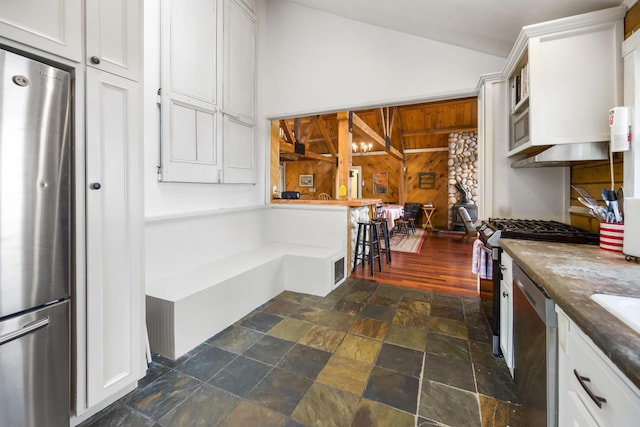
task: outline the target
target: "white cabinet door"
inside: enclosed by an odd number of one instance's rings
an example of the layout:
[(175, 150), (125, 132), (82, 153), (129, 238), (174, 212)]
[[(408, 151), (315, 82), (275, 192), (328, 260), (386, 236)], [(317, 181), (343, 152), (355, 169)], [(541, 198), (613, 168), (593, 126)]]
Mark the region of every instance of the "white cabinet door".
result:
[(576, 393), (572, 391), (567, 391), (567, 402), (565, 424), (560, 424), (569, 427), (599, 427), (595, 420), (585, 407)]
[(502, 279), (500, 285), (500, 346), (507, 366), (513, 375), (513, 298), (512, 291), (513, 287), (512, 268), (512, 259), (504, 250), (501, 255), (501, 267)]
[(86, 30), (86, 61), (87, 65), (134, 80), (139, 80), (141, 55), (142, 7), (140, 0), (90, 0), (85, 2)]
[(143, 142), (139, 130), (141, 120), (137, 84), (129, 80), (87, 67), (86, 81), (87, 179), (86, 212), (87, 280), (87, 402), (89, 407), (133, 384), (144, 375), (144, 342), (143, 338), (144, 304), (143, 260), (142, 253), (143, 199), (141, 178)]
[(529, 58), (531, 78), (530, 111), (531, 122), (530, 135), (534, 145), (574, 143), (594, 141), (609, 141), (610, 131), (607, 118), (609, 109), (621, 102), (621, 57), (620, 48), (613, 48), (621, 42), (621, 24), (612, 23), (605, 25), (595, 25), (589, 28), (532, 38), (529, 45)]
[(225, 166), (224, 179), (224, 183), (255, 183), (257, 179), (256, 166), (255, 139), (254, 132), (255, 126), (244, 122), (233, 117), (225, 116), (224, 125), (224, 162)]
[(82, 55), (82, 0), (2, 0), (0, 7), (0, 35), (7, 38), (65, 58), (80, 62)]
[(223, 107), (225, 116), (223, 136), (224, 170), (224, 183), (256, 183), (256, 156), (254, 131), (255, 125), (255, 111), (256, 101), (255, 97), (256, 75), (255, 57), (256, 35), (256, 24), (255, 17), (240, 0), (227, 0), (225, 4), (225, 30), (224, 34), (225, 44), (225, 56), (224, 100)]
[(503, 280), (500, 285), (500, 347), (508, 368), (513, 372), (513, 339), (512, 335), (513, 331), (513, 322), (512, 313), (513, 309), (512, 296), (512, 286), (509, 285)]
[(222, 148), (220, 143), (221, 123), (219, 108), (220, 53), (219, 44), (222, 32), (222, 15), (218, 0), (191, 0), (188, 8), (179, 0), (161, 0), (161, 122), (162, 126), (161, 157), (161, 180), (171, 182), (191, 182), (216, 183), (221, 181)]

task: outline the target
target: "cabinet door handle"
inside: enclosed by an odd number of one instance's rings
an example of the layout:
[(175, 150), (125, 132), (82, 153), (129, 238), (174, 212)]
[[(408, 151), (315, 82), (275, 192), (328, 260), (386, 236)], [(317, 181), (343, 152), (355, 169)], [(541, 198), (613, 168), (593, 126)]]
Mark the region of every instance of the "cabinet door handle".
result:
[(92, 56), (90, 59), (91, 63), (96, 65), (100, 64), (101, 61), (99, 57), (97, 56)]
[(507, 297), (510, 295), (508, 293), (503, 291), (502, 296), (506, 298)]
[(602, 408), (602, 404), (607, 402), (605, 398), (598, 396), (594, 394), (586, 383), (590, 382), (590, 378), (581, 376), (574, 368), (574, 373), (578, 381), (582, 387), (586, 392), (594, 403), (599, 407), (597, 408)]
[(97, 182), (90, 184), (90, 188), (93, 190), (99, 190), (101, 188), (101, 184)]

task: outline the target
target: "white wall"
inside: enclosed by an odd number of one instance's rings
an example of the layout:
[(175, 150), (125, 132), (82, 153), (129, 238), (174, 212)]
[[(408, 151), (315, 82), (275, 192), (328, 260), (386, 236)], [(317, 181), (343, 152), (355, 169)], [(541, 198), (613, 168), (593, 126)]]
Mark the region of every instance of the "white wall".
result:
[(485, 108), (479, 116), (480, 152), (479, 172), (481, 191), (479, 213), (479, 219), (498, 218), (516, 218), (554, 220), (567, 223), (570, 221), (568, 210), (570, 176), (568, 167), (518, 168), (510, 168), (514, 159), (507, 157), (509, 140), (508, 109), (508, 83), (499, 76), (494, 76), (485, 81), (482, 102)]
[(281, 0), (270, 0), (266, 2), (267, 38), (264, 47), (269, 53), (268, 62), (262, 70), (266, 75), (262, 96), (267, 117), (280, 117), (391, 103), (402, 103), (474, 92), (480, 75), (503, 70), (505, 59), (347, 19)]

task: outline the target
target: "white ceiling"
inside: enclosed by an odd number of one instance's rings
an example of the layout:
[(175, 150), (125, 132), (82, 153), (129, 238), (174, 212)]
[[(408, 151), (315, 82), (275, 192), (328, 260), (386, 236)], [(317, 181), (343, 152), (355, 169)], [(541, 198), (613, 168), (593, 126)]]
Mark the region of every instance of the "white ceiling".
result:
[(522, 27), (528, 25), (625, 4), (633, 4), (637, 0), (288, 0), (295, 3), (362, 22), (427, 38), (503, 57), (507, 57), (514, 42)]

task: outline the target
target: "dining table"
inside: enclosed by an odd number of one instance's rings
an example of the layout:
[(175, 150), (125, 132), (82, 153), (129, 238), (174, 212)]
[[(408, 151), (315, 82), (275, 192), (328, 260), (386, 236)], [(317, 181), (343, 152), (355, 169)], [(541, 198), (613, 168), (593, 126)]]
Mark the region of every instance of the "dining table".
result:
[(387, 221), (388, 230), (392, 230), (395, 224), (395, 220), (403, 217), (404, 213), (404, 206), (402, 205), (388, 204), (390, 205), (385, 205), (380, 209), (382, 217), (386, 219)]

